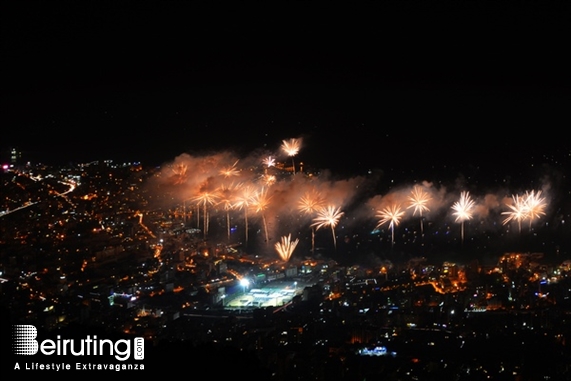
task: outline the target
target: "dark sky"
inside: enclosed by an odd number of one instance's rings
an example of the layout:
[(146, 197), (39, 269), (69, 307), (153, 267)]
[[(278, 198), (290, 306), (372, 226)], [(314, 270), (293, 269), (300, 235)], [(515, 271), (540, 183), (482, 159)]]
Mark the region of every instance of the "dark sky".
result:
[(317, 166), (350, 171), (355, 168), (370, 167), (428, 170), (436, 165), (508, 167), (551, 154), (567, 157), (569, 152), (570, 64), (569, 58), (570, 8), (565, 2), (440, 2), (404, 1), (368, 2), (357, 5), (322, 3), (318, 6), (294, 2), (210, 5), (206, 2), (97, 2), (71, 1), (37, 2), (9, 0), (2, 3), (2, 29), (1, 114), (3, 159), (7, 148), (17, 145), (28, 159), (50, 163), (64, 163), (107, 158), (161, 164), (184, 152), (230, 149), (246, 154), (258, 148), (277, 149), (283, 139), (304, 137), (304, 145), (299, 157)]

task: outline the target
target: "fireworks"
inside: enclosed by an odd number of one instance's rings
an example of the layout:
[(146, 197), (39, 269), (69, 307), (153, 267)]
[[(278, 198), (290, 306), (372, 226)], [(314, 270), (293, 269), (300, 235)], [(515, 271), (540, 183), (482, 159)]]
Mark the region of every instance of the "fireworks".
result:
[(323, 227), (329, 226), (331, 228), (334, 244), (335, 249), (336, 247), (336, 242), (335, 231), (334, 229), (340, 220), (340, 219), (345, 213), (340, 211), (340, 207), (330, 205), (326, 207), (319, 209), (317, 213), (317, 217), (313, 218), (313, 223), (311, 226), (317, 230)]
[[(339, 208), (331, 205), (356, 205), (351, 203), (362, 189), (372, 189), (364, 186), (359, 175), (349, 179), (329, 180), (327, 172), (308, 173), (306, 177), (299, 175), (286, 180), (284, 174), (291, 171), (289, 166), (276, 166), (277, 158), (286, 154), (293, 157), (300, 151), (300, 139), (282, 140), (281, 152), (245, 160), (239, 159), (228, 153), (194, 157), (186, 154), (178, 156), (172, 164), (164, 167), (157, 176), (164, 200), (171, 196), (168, 192), (174, 192), (171, 199), (178, 203), (183, 202), (185, 223), (189, 215), (187, 208), (192, 199), (193, 217), (196, 212), (196, 226), (203, 229), (205, 237), (209, 232), (209, 220), (215, 212), (220, 219), (221, 232), (230, 240), (230, 223), (234, 213), (242, 213), (245, 226), (245, 244), (248, 244), (249, 214), (257, 213), (259, 217), (256, 221), (265, 237), (266, 244), (270, 241), (270, 236), (281, 237), (284, 231), (292, 231), (292, 235), (307, 236), (308, 247), (310, 233), (302, 231), (304, 224), (311, 229), (311, 251), (315, 250), (318, 229), (325, 227), (331, 228), (334, 244), (337, 249), (336, 230), (342, 215), (351, 214), (346, 222), (359, 227), (358, 217), (372, 218), (369, 213), (352, 215), (352, 211), (341, 212)], [(410, 215), (420, 219), (420, 233), (424, 240), (426, 233), (436, 236), (442, 230), (432, 220), (430, 232), (424, 230), (426, 215), (442, 216), (441, 208), (451, 209), (457, 222), (461, 223), (462, 243), (466, 221), (480, 216), (485, 217), (474, 230), (487, 229), (483, 224), (492, 223), (491, 229), (497, 228), (493, 213), (500, 217), (500, 225), (517, 224), (521, 234), (523, 223), (529, 223), (530, 232), (535, 223), (546, 215), (546, 196), (540, 191), (532, 190), (512, 196), (498, 212), (498, 199), (505, 196), (486, 194), (481, 204), (476, 205), (468, 192), (462, 192), (458, 202), (446, 204), (445, 186), (432, 192), (428, 185), (417, 183), (410, 187), (402, 187), (403, 192), (396, 188), (387, 195), (373, 195), (384, 199), (383, 210), (376, 211), (378, 226), (386, 224), (391, 230), (392, 242), (394, 246), (397, 226), (401, 226), (405, 216)], [(403, 238), (413, 240), (417, 238), (418, 227), (404, 230)], [(380, 205), (372, 199), (366, 203)]]
[(281, 241), (276, 243), (275, 247), (281, 259), (285, 262), (289, 261), (299, 241), (299, 239), (291, 240), (291, 234), (287, 234), (289, 235), (281, 237)]
[(220, 200), (218, 204), (222, 205), (224, 210), (226, 211), (227, 233), (228, 241), (230, 238), (230, 212), (234, 207), (233, 201), (235, 197), (235, 193), (240, 189), (241, 184), (236, 184), (232, 183), (228, 185), (222, 185), (219, 190)]
[(530, 192), (526, 192), (525, 200), (526, 208), (527, 208), (526, 217), (529, 221), (531, 230), (531, 225), (534, 219), (536, 219), (545, 214), (544, 210), (546, 205), (545, 202), (545, 198), (541, 197), (541, 191), (537, 191), (537, 195), (534, 190)]
[(456, 222), (461, 221), (461, 235), (462, 243), (464, 240), (464, 221), (471, 219), (473, 215), (472, 210), (475, 204), (473, 200), (470, 197), (469, 192), (463, 191), (461, 194), (459, 201), (455, 202), (452, 207), (455, 212), (452, 214), (456, 215)]
[(298, 203), (298, 207), (301, 212), (308, 214), (312, 214), (323, 208), (325, 200), (319, 192), (314, 190), (310, 192), (306, 192), (299, 200)]
[(277, 179), (276, 176), (268, 174), (263, 174), (260, 180), (264, 185), (265, 186), (270, 186), (276, 183)]
[(234, 208), (244, 211), (245, 231), (245, 242), (248, 243), (248, 231), (249, 227), (248, 222), (248, 210), (255, 192), (253, 188), (249, 185), (241, 187), (240, 192), (236, 196), (234, 202)]
[(264, 158), (262, 162), (265, 166), (267, 168), (273, 167), (276, 165), (275, 158), (271, 157), (273, 156), (269, 156), (265, 158)]
[(392, 237), (391, 244), (394, 245), (394, 228), (399, 224), (402, 217), (404, 216), (405, 212), (401, 210), (401, 205), (393, 204), (377, 212), (377, 217), (380, 219), (378, 223), (376, 228), (378, 228), (389, 221), (389, 228), (391, 229)]
[(202, 203), (203, 207), (203, 215), (204, 221), (203, 225), (204, 233), (204, 237), (206, 237), (208, 233), (209, 219), (209, 215), (207, 211), (207, 205), (213, 205), (217, 200), (221, 196), (215, 191), (204, 191), (197, 196), (192, 199), (197, 202), (198, 206)]
[(541, 197), (541, 191), (537, 191), (537, 195), (534, 191), (528, 191), (523, 198), (517, 195), (512, 195), (513, 204), (506, 204), (510, 210), (501, 214), (507, 215), (503, 222), (504, 225), (514, 220), (518, 222), (519, 230), (521, 234), (521, 224), (522, 220), (529, 220), (530, 228), (531, 230), (531, 225), (534, 219), (536, 219), (545, 214), (544, 210), (546, 205), (544, 197)]
[(282, 141), (282, 149), (287, 155), (292, 157), (293, 174), (294, 173), (295, 175), (295, 164), (293, 160), (293, 157), (298, 154), (299, 151), (301, 146), (301, 141), (302, 140), (293, 138), (291, 139)]
[(270, 203), (270, 197), (268, 196), (267, 189), (263, 188), (258, 191), (254, 193), (251, 199), (251, 203), (254, 207), (256, 212), (264, 212), (268, 207)]
[[(298, 209), (302, 212), (308, 214), (313, 214), (322, 209), (324, 204), (325, 200), (318, 191), (313, 190), (313, 191), (305, 193), (299, 200), (298, 205)], [(311, 225), (312, 241), (312, 247), (311, 251), (314, 252), (315, 246), (315, 226)]]
[(238, 159), (232, 166), (225, 168), (221, 169), (219, 173), (225, 177), (238, 176), (240, 172), (240, 170), (236, 167), (238, 163)]
[(521, 233), (521, 222), (526, 216), (526, 208), (524, 200), (516, 195), (512, 195), (513, 204), (507, 204), (511, 211), (502, 212), (503, 215), (509, 215), (503, 221), (504, 225), (512, 221), (517, 221), (520, 233)]
[(424, 211), (430, 211), (426, 204), (431, 200), (431, 198), (428, 193), (424, 191), (421, 187), (415, 186), (411, 192), (409, 199), (410, 205), (406, 208), (414, 208), (413, 214), (415, 216), (418, 211), (420, 218), (421, 234), (423, 234), (423, 220), (422, 216)]
[(270, 197), (268, 196), (266, 188), (262, 188), (261, 190), (255, 193), (251, 199), (251, 203), (257, 213), (261, 213), (264, 227), (265, 237), (266, 243), (269, 243), (269, 240), (265, 212), (268, 207), (270, 203)]
[(187, 177), (187, 169), (188, 169), (187, 165), (183, 164), (177, 164), (179, 165), (175, 165), (172, 169), (175, 178), (174, 183), (177, 184), (181, 184), (185, 182)]

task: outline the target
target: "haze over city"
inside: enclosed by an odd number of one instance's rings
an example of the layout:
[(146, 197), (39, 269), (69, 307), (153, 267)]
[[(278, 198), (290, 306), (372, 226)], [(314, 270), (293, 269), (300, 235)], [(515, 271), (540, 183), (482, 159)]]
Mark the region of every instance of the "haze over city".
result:
[[(241, 157), (230, 151), (198, 153), (193, 155), (185, 153), (164, 164), (147, 185), (149, 191), (159, 194), (157, 206), (175, 209), (184, 206), (198, 215), (197, 226), (209, 231), (206, 218), (228, 220), (232, 215), (232, 226), (242, 226), (237, 231), (247, 231), (248, 220), (239, 222), (246, 209), (250, 209), (250, 224), (258, 226), (266, 244), (266, 253), (273, 250), (273, 244), (283, 236), (293, 233), (294, 238), (303, 238), (305, 228), (315, 222), (320, 215), (338, 215), (333, 226), (325, 226), (334, 230), (333, 234), (348, 237), (382, 232), (380, 240), (387, 239), (386, 232), (390, 233), (391, 248), (396, 244), (400, 251), (410, 244), (410, 250), (424, 250), (425, 244), (471, 241), (477, 236), (488, 236), (488, 243), (483, 239), (480, 249), (486, 251), (486, 246), (497, 244), (498, 240), (511, 241), (516, 249), (518, 240), (543, 230), (566, 235), (565, 188), (567, 180), (562, 168), (543, 165), (540, 171), (535, 171), (537, 178), (529, 178), (527, 187), (523, 178), (513, 184), (507, 176), (494, 184), (464, 177), (426, 180), (421, 177), (408, 178), (399, 172), (394, 179), (380, 171), (370, 170), (354, 176), (341, 176), (330, 170), (312, 170), (297, 158), (303, 151), (312, 149), (301, 136), (274, 143), (272, 151), (269, 146)], [(323, 245), (323, 236), (329, 235), (319, 230), (319, 242)], [(426, 238), (423, 224), (430, 222)], [(453, 246), (439, 250), (458, 250), (459, 246)], [(241, 240), (248, 238), (243, 234), (233, 234)], [(312, 210), (303, 208), (313, 201)], [(545, 246), (545, 242), (537, 242), (537, 247)], [(295, 145), (294, 150), (288, 151), (288, 145)], [(283, 176), (284, 167), (288, 174)], [(258, 249), (264, 251), (264, 244)]]

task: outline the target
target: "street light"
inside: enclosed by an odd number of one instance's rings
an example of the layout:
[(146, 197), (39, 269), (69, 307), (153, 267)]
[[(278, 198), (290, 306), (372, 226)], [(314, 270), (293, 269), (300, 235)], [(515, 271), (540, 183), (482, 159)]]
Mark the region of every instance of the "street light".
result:
[(247, 278), (243, 278), (240, 281), (240, 283), (243, 287), (244, 291), (243, 291), (245, 295), (246, 291), (247, 286), (248, 287), (250, 283), (248, 279)]
[(224, 303), (225, 299), (227, 296), (226, 294), (222, 294), (221, 297), (222, 302), (222, 306), (223, 308), (225, 307)]

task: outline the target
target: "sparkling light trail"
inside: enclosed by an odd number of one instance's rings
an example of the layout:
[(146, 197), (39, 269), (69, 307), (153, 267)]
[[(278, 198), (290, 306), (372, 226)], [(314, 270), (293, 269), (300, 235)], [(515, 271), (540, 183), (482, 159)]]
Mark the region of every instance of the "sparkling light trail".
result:
[(281, 241), (276, 243), (275, 247), (281, 259), (285, 262), (289, 261), (296, 247), (299, 242), (299, 237), (293, 241), (291, 239), (291, 234), (288, 234), (288, 236), (282, 236)]
[(392, 236), (391, 245), (394, 245), (394, 230), (396, 225), (397, 227), (405, 213), (398, 204), (393, 204), (383, 209), (378, 211), (376, 216), (380, 219), (376, 227), (377, 229), (385, 223), (389, 222), (389, 227), (391, 230)]
[(271, 175), (266, 173), (266, 174), (263, 175), (260, 180), (264, 185), (268, 187), (276, 183), (277, 181), (277, 179), (275, 175)]
[(544, 197), (541, 197), (541, 191), (536, 192), (532, 191), (530, 192), (526, 192), (525, 199), (525, 203), (527, 211), (526, 212), (526, 217), (529, 221), (529, 226), (531, 231), (531, 227), (533, 220), (540, 218), (541, 216), (545, 214), (544, 210), (546, 206), (545, 199)]
[(464, 238), (464, 221), (469, 220), (473, 217), (472, 211), (475, 204), (466, 190), (461, 193), (459, 201), (455, 202), (452, 207), (455, 212), (452, 214), (456, 215), (456, 222), (461, 221), (461, 239), (463, 244)]
[(248, 210), (252, 201), (252, 199), (255, 193), (254, 188), (250, 185), (245, 185), (240, 188), (240, 192), (237, 193), (234, 203), (234, 208), (244, 211), (245, 231), (245, 243), (248, 244), (248, 232), (249, 228), (248, 219)]
[(236, 162), (231, 166), (220, 170), (220, 174), (224, 176), (224, 177), (239, 176), (240, 172), (240, 170), (236, 167), (238, 163), (238, 160), (236, 160)]
[(419, 213), (420, 219), (421, 235), (424, 235), (423, 224), (423, 212), (429, 212), (430, 210), (427, 205), (430, 200), (432, 199), (427, 192), (426, 192), (419, 186), (415, 186), (412, 190), (409, 199), (410, 205), (406, 208), (414, 208), (413, 215), (416, 215), (417, 211)]
[[(325, 200), (319, 192), (315, 190), (310, 191), (312, 192), (307, 192), (299, 199), (298, 204), (298, 209), (305, 214), (312, 215), (324, 207)], [(315, 249), (315, 226), (311, 225), (312, 242), (312, 246), (311, 251), (313, 253)]]
[(265, 235), (266, 244), (269, 244), (269, 240), (265, 212), (269, 206), (271, 197), (268, 195), (266, 187), (262, 189), (255, 193), (251, 199), (251, 204), (255, 209), (256, 213), (260, 213), (262, 217)]
[(291, 139), (282, 141), (282, 149), (287, 155), (292, 157), (293, 174), (295, 174), (295, 164), (293, 158), (296, 154), (297, 155), (300, 149), (301, 145), (301, 141), (302, 140), (293, 138)]
[(340, 207), (329, 205), (328, 207), (322, 208), (318, 210), (317, 215), (313, 220), (314, 221), (312, 225), (317, 230), (323, 227), (330, 226), (332, 233), (335, 250), (337, 246), (336, 241), (335, 231), (334, 229), (337, 225), (344, 213), (340, 211)]
[(173, 174), (174, 172), (175, 178), (174, 183), (177, 184), (181, 184), (185, 182), (187, 177), (187, 169), (188, 169), (187, 165), (183, 164), (176, 164), (172, 169)]
[(503, 220), (503, 225), (505, 225), (511, 221), (517, 221), (520, 234), (521, 232), (521, 222), (526, 216), (526, 209), (525, 200), (519, 197), (519, 195), (512, 195), (513, 204), (506, 204), (510, 210), (510, 211), (503, 212), (500, 214), (508, 216)]
[[(500, 233), (502, 223), (514, 231), (517, 222), (520, 233), (527, 229), (524, 224), (528, 223), (530, 232), (545, 218), (545, 224), (541, 224), (541, 228), (551, 227), (562, 221), (547, 219), (546, 194), (537, 189), (561, 189), (558, 183), (546, 183), (538, 188), (513, 195), (511, 200), (505, 196), (505, 189), (478, 194), (482, 201), (476, 205), (467, 192), (462, 192), (460, 200), (453, 205), (446, 190), (447, 185), (436, 182), (433, 189), (425, 182), (416, 181), (411, 186), (395, 187), (386, 195), (373, 194), (361, 200), (362, 192), (374, 189), (368, 182), (370, 178), (356, 175), (346, 179), (335, 178), (327, 171), (313, 171), (292, 177), (285, 174), (292, 172), (290, 166), (276, 166), (276, 158), (283, 159), (286, 153), (292, 157), (299, 153), (300, 139), (282, 140), (283, 145), (276, 152), (239, 159), (229, 152), (223, 152), (199, 156), (184, 154), (177, 156), (174, 162), (163, 167), (149, 183), (158, 193), (153, 201), (170, 203), (183, 204), (185, 223), (191, 214), (189, 207), (192, 199), (192, 213), (196, 213), (196, 225), (201, 228), (204, 224), (204, 236), (214, 234), (207, 221), (216, 213), (216, 218), (220, 217), (222, 238), (230, 237), (230, 223), (237, 213), (242, 213), (245, 226), (245, 241), (247, 245), (252, 213), (260, 213), (256, 223), (262, 232), (260, 241), (272, 241), (271, 251), (277, 238), (291, 231), (293, 236), (305, 226), (311, 228), (311, 252), (319, 243), (318, 227), (331, 227), (334, 245), (337, 249), (336, 225), (338, 221), (332, 220), (336, 208), (330, 208), (328, 216), (326, 205), (344, 205), (359, 208), (353, 201), (365, 201), (368, 210), (354, 210), (344, 211), (343, 215), (352, 214), (347, 220), (348, 227), (362, 226), (360, 218), (369, 218), (370, 206), (379, 207), (397, 205), (402, 207), (402, 215), (390, 217), (391, 211), (387, 209), (386, 224), (390, 224), (393, 245), (395, 245), (396, 228), (403, 225), (404, 217), (420, 218), (415, 229), (413, 220), (403, 232), (403, 239), (413, 242), (418, 239), (418, 231), (425, 240), (429, 236), (449, 241), (447, 223), (445, 235), (433, 218), (430, 225), (424, 224), (428, 213), (436, 217), (454, 214), (456, 221), (461, 222), (462, 242), (465, 238), (466, 221), (476, 218), (480, 219), (473, 232), (488, 231), (492, 234)], [(262, 188), (267, 199), (271, 196), (272, 202), (264, 201), (257, 190)], [(232, 181), (241, 185), (238, 189), (233, 189)]]
[(274, 167), (276, 164), (275, 158), (271, 157), (273, 156), (269, 156), (265, 158), (264, 158), (262, 162), (266, 168), (266, 172), (267, 170), (267, 168)]
[(233, 183), (228, 184), (224, 184), (220, 187), (218, 192), (220, 196), (220, 200), (218, 201), (218, 205), (222, 205), (223, 208), (226, 212), (227, 238), (230, 240), (230, 211), (235, 208), (234, 201), (236, 194), (240, 189), (241, 183), (236, 184), (232, 182)]
[(203, 223), (204, 235), (205, 239), (208, 233), (209, 219), (209, 215), (207, 211), (207, 205), (214, 205), (220, 196), (220, 194), (216, 191), (203, 191), (197, 196), (192, 199), (197, 202), (198, 205), (203, 204), (203, 216), (204, 221)]

